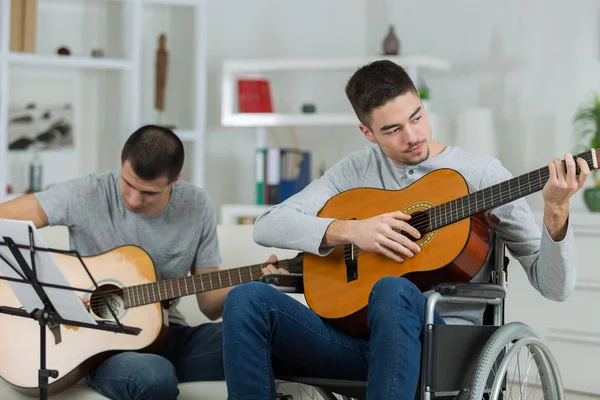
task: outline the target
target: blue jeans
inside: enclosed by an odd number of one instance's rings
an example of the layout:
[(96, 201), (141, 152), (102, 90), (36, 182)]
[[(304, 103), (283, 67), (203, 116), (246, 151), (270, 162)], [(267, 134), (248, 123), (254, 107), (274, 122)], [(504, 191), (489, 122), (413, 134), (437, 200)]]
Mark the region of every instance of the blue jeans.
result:
[[(421, 335), (424, 327), (426, 297), (406, 278), (386, 277), (381, 279), (374, 285), (369, 297), (368, 314), (368, 324), (371, 330), (370, 338), (362, 338), (349, 335), (337, 330), (311, 310), (287, 295), (268, 285), (256, 282), (244, 284), (234, 288), (227, 296), (223, 318), (223, 356), (229, 399), (233, 400), (250, 399), (275, 399), (274, 375), (283, 373), (311, 377), (367, 381), (368, 398), (379, 399), (399, 399), (414, 400), (420, 373)], [(442, 318), (436, 313), (434, 323), (443, 324)]]
[(224, 380), (222, 356), (222, 323), (208, 323), (195, 327), (173, 325), (169, 327), (167, 339), (164, 346), (159, 354), (131, 352), (125, 352), (112, 356), (106, 360), (87, 376), (89, 384), (101, 394), (111, 399), (137, 399), (141, 400), (158, 399), (164, 400), (177, 399), (178, 392), (178, 382)]

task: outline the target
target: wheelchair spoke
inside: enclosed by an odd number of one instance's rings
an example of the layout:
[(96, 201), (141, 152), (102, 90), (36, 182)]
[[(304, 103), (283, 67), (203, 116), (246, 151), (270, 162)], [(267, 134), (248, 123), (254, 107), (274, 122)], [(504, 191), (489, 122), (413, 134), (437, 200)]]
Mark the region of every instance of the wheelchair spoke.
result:
[[(510, 381), (509, 395), (509, 399), (512, 400), (513, 392), (513, 388), (515, 380), (515, 375), (517, 374), (518, 370), (519, 369), (515, 369), (513, 372), (512, 378), (508, 381)], [(519, 349), (519, 351), (517, 354), (517, 358), (519, 357), (520, 351)]]
[[(525, 376), (525, 380), (523, 383), (524, 388), (525, 388), (524, 392), (527, 393), (527, 385), (528, 381), (527, 378), (528, 378), (531, 367), (531, 362), (533, 359), (533, 357), (531, 351), (528, 351), (527, 362), (527, 371)], [(532, 350), (530, 349), (528, 348), (528, 350)], [(520, 392), (523, 393), (523, 392), (524, 391)]]
[(555, 382), (548, 367), (546, 356), (535, 342), (529, 344), (527, 340), (518, 341), (512, 340), (504, 345), (497, 354), (495, 360), (489, 360), (489, 369), (487, 373), (487, 380), (484, 380), (485, 386), (481, 396), (470, 400), (535, 400), (544, 399), (555, 400), (556, 389)]
[[(536, 349), (528, 346), (518, 349), (512, 376), (510, 380), (509, 398), (512, 399), (514, 395), (517, 400), (536, 400), (537, 389), (542, 386), (540, 372), (538, 368), (535, 356)], [(525, 361), (526, 365), (522, 365), (522, 349), (528, 353)], [(541, 392), (541, 399), (545, 399), (545, 394), (543, 390)], [(537, 371), (533, 372), (534, 366)]]
[(521, 349), (519, 349), (519, 350), (517, 353), (517, 368), (519, 381), (519, 386), (521, 389), (521, 395), (522, 393), (522, 388), (521, 375), (522, 377), (520, 366), (521, 363), (519, 362)]

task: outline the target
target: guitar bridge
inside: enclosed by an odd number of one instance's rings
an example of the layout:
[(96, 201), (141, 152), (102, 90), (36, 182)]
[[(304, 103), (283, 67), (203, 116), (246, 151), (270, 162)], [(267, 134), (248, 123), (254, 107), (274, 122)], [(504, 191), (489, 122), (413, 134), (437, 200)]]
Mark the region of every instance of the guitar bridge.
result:
[(347, 283), (358, 279), (358, 268), (357, 270), (358, 262), (358, 249), (355, 245), (351, 245), (347, 244), (348, 245), (344, 245), (344, 250), (347, 280)]

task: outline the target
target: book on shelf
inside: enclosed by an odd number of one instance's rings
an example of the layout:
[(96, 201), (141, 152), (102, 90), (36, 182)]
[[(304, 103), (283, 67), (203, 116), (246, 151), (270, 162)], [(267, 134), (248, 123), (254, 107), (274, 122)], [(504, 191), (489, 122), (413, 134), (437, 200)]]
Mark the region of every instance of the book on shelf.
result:
[(21, 52), (34, 53), (36, 48), (37, 5), (37, 0), (12, 0), (10, 13), (10, 51), (15, 52)]
[(272, 113), (273, 109), (270, 91), (269, 81), (266, 79), (237, 79), (238, 95), (238, 105), (240, 113)]
[(269, 147), (256, 149), (255, 170), (256, 204), (277, 204), (296, 194), (309, 184), (311, 180), (311, 153), (303, 150), (282, 148)]

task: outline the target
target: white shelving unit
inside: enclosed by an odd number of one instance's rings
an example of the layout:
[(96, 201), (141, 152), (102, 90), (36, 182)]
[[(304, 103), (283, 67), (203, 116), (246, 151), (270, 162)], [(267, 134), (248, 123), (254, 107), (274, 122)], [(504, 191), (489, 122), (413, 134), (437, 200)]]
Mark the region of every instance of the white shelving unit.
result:
[[(187, 107), (190, 116), (185, 123), (177, 124), (175, 131), (185, 144), (193, 146), (193, 150), (187, 152), (186, 165), (193, 176), (192, 183), (204, 186), (204, 136), (206, 124), (206, 53), (207, 31), (206, 0), (114, 0), (106, 2), (122, 8), (123, 14), (113, 20), (122, 26), (110, 27), (107, 31), (123, 31), (118, 47), (124, 50), (125, 56), (97, 58), (77, 55), (63, 56), (52, 54), (10, 52), (10, 31), (11, 0), (0, 0), (0, 203), (16, 196), (6, 194), (8, 172), (10, 167), (8, 163), (8, 116), (11, 93), (10, 89), (11, 77), (15, 70), (21, 73), (24, 69), (42, 72), (50, 70), (75, 70), (87, 76), (112, 77), (121, 80), (115, 85), (118, 96), (109, 99), (113, 110), (118, 110), (122, 119), (112, 148), (107, 157), (113, 158), (112, 150), (122, 145), (127, 136), (141, 125), (150, 122), (143, 115), (142, 109), (147, 101), (149, 89), (142, 84), (142, 80), (154, 73), (154, 64), (143, 60), (142, 52), (145, 44), (149, 53), (156, 44), (156, 37), (144, 31), (144, 23), (148, 24), (149, 13), (161, 14), (165, 8), (183, 10), (178, 14), (193, 24), (192, 31), (182, 34), (188, 39), (184, 45), (190, 48), (187, 61), (193, 76), (185, 77), (185, 84), (191, 93)], [(78, 7), (97, 7), (98, 3), (85, 1), (71, 3)], [(169, 73), (177, 76), (177, 65), (170, 56)], [(97, 117), (98, 121), (111, 120), (111, 115), (101, 115), (106, 111), (102, 108)], [(167, 36), (167, 50), (177, 51), (177, 44), (170, 43)], [(167, 85), (167, 97), (176, 97), (175, 90)], [(126, 111), (120, 110), (120, 100), (127, 104)], [(79, 99), (85, 103), (88, 99), (84, 93)], [(76, 22), (86, 25), (87, 20)], [(90, 102), (101, 100), (89, 98)], [(38, 29), (40, 29), (40, 18), (38, 18)], [(101, 150), (85, 149), (91, 152)], [(69, 7), (63, 3), (60, 7)], [(57, 12), (57, 19), (62, 16)]]
[[(420, 69), (449, 70), (451, 66), (447, 60), (424, 55), (406, 55), (408, 56), (386, 57), (320, 58), (277, 59), (226, 60), (223, 64), (221, 87), (222, 91), (221, 122), (223, 126), (236, 127), (306, 126), (347, 126), (359, 123), (354, 113), (324, 113), (304, 114), (298, 113), (292, 114), (270, 113), (240, 113), (236, 111), (236, 82), (238, 78), (248, 75), (253, 76), (264, 73), (273, 72), (308, 71), (352, 71), (363, 65), (378, 59), (388, 59), (404, 67), (408, 72), (413, 80), (417, 83)], [(265, 130), (259, 129), (257, 142), (261, 142)]]
[(53, 67), (76, 68), (86, 69), (109, 70), (114, 70), (133, 71), (135, 66), (131, 60), (127, 60), (104, 58), (67, 57), (34, 54), (30, 53), (18, 53), (12, 52), (8, 54), (8, 61), (10, 65), (25, 65), (43, 67)]
[(352, 114), (339, 113), (305, 114), (259, 113), (234, 113), (223, 117), (223, 125), (233, 127), (261, 127), (284, 126), (344, 126), (358, 123), (356, 116)]
[[(242, 113), (237, 111), (237, 79), (247, 77), (269, 77), (270, 72), (275, 74), (290, 72), (343, 72), (349, 74), (361, 66), (379, 59), (388, 59), (405, 68), (414, 82), (419, 82), (419, 75), (423, 69), (446, 71), (451, 68), (450, 62), (440, 58), (424, 55), (389, 56), (372, 57), (326, 58), (307, 58), (239, 59), (225, 60), (222, 66), (221, 85), (221, 125), (228, 127), (247, 127), (256, 128), (256, 148), (267, 146), (267, 127), (334, 127), (357, 126), (359, 122), (354, 112), (347, 106), (342, 112), (286, 113), (278, 112), (278, 105), (275, 100), (273, 105), (274, 113)], [(261, 205), (237, 204), (227, 204), (222, 207), (222, 218), (221, 223), (235, 223), (236, 217), (241, 216), (253, 216), (264, 212), (265, 206)], [(297, 82), (289, 83), (287, 90), (293, 91)], [(435, 123), (437, 116), (430, 113), (431, 121)], [(329, 89), (317, 87), (312, 93), (324, 90)]]

